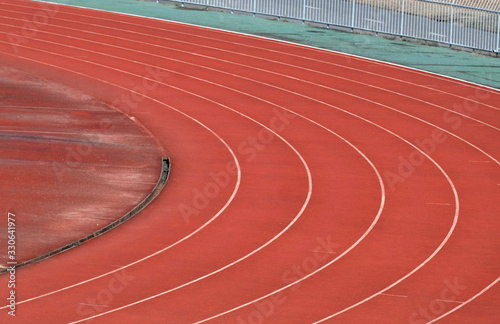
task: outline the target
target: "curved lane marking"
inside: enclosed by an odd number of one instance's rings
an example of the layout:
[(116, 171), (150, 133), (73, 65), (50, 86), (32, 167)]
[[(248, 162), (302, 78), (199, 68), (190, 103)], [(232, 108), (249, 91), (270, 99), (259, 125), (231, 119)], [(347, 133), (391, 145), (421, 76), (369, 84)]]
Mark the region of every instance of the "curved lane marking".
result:
[[(417, 69), (417, 71), (418, 71), (418, 70)], [(497, 161), (497, 163), (498, 163), (498, 162)], [(497, 281), (498, 281), (498, 280), (497, 279)]]
[[(67, 5), (59, 4), (48, 1), (43, 1), (33, 0), (33, 1), (45, 3), (51, 3), (71, 8), (78, 8), (93, 11), (111, 13), (126, 16), (152, 20), (159, 22), (189, 26), (204, 30), (211, 30), (227, 34), (234, 34), (244, 36), (248, 38), (264, 40), (273, 43), (283, 44), (296, 47), (297, 45), (317, 52), (328, 53), (344, 57), (353, 57), (361, 61), (369, 61), (378, 65), (382, 65), (405, 71), (407, 71), (441, 80), (445, 79), (461, 85), (466, 84), (473, 85), (475, 89), (488, 89), (491, 93), (498, 94), (498, 89), (451, 77), (432, 72), (420, 70), (415, 68), (403, 66), (395, 63), (386, 62), (353, 54), (347, 54), (332, 50), (319, 48), (307, 45), (295, 43), (289, 41), (277, 40), (260, 36), (238, 32), (228, 31), (221, 29), (210, 27), (201, 26), (194, 24), (178, 22), (166, 19), (162, 19), (118, 12), (111, 12), (90, 8), (72, 5)], [(496, 110), (500, 110), (498, 107), (482, 103), (471, 98), (463, 97), (456, 93), (452, 93), (403, 80), (339, 64), (294, 54), (289, 52), (283, 52), (241, 43), (223, 40), (219, 38), (206, 37), (186, 32), (170, 31), (170, 32), (193, 37), (198, 37), (226, 43), (264, 50), (270, 52), (297, 57), (326, 64), (340, 67), (385, 78), (420, 87), (433, 91), (443, 93), (469, 101), (484, 105)], [(121, 22), (124, 24), (158, 30), (164, 30), (164, 28), (149, 26), (127, 22)], [(103, 25), (84, 23), (87, 25), (116, 30), (123, 32), (123, 30)], [(127, 32), (162, 39), (167, 38), (127, 30)], [(88, 18), (89, 16), (66, 12), (64, 14)], [(100, 17), (92, 17), (98, 20), (115, 22), (114, 20)], [(74, 22), (73, 20), (58, 18), (53, 18), (58, 20)], [(33, 9), (25, 6), (10, 4), (12, 6)], [(20, 13), (20, 12), (12, 10), (3, 10), (7, 11)], [(209, 46), (204, 47), (220, 50)], [(328, 75), (336, 77), (335, 75), (327, 74)], [(184, 41), (177, 40), (179, 43)], [(284, 64), (284, 62), (277, 62)]]

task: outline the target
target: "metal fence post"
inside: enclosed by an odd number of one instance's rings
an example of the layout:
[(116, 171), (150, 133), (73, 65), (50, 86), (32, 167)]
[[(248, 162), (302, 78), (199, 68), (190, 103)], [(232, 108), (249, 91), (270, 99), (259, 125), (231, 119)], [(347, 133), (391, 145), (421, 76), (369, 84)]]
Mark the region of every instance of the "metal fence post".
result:
[(405, 0), (402, 0), (401, 18), (401, 23), (400, 36), (403, 36), (404, 28), (404, 23), (405, 11), (404, 13), (405, 7)]
[(498, 13), (498, 19), (497, 36), (497, 46), (496, 51), (497, 53), (500, 52), (500, 13)]
[(303, 25), (304, 23), (305, 25), (306, 15), (306, 0), (303, 0), (302, 16)]
[(453, 29), (454, 11), (454, 5), (456, 0), (453, 0), (452, 4), (451, 5), (451, 9), (450, 26), (449, 39), (449, 43), (450, 45), (453, 44)]
[(356, 2), (355, 0), (351, 0), (353, 1), (352, 10), (352, 14), (351, 27), (354, 28), (355, 24), (355, 6)]

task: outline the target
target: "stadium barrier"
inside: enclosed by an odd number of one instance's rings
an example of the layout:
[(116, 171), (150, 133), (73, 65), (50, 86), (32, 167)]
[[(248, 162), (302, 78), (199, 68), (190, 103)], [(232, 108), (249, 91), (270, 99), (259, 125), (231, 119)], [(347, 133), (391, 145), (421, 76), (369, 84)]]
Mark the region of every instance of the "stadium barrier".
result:
[(500, 51), (500, 1), (495, 0), (322, 0), (171, 0), (162, 2), (176, 3), (181, 6), (194, 5), (275, 17), (299, 20), (303, 22), (317, 23), (329, 26), (337, 26), (355, 30), (360, 30), (428, 41), (455, 46), (497, 53)]

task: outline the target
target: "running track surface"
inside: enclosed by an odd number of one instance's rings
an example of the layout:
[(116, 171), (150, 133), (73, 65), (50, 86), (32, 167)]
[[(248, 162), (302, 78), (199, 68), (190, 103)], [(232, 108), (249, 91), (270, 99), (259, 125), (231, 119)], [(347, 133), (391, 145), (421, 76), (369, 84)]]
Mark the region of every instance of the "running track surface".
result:
[[(17, 271), (17, 321), (24, 323), (139, 323), (427, 323), (492, 323), (500, 317), (499, 201), (500, 185), (500, 92), (492, 89), (407, 68), (283, 42), (164, 21), (28, 1), (0, 0), (0, 54), (3, 64), (22, 67), (86, 91), (140, 121), (154, 135), (173, 160), (173, 168), (166, 189), (148, 208), (120, 227), (77, 248)], [(7, 277), (1, 276), (2, 298), (7, 298)], [(5, 305), (1, 317), (9, 320)]]

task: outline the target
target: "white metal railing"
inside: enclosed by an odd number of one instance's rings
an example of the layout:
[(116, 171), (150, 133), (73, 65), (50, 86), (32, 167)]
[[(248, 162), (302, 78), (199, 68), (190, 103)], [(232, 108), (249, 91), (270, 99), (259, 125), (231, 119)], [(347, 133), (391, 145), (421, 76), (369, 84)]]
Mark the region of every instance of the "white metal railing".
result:
[(302, 20), (306, 22), (314, 22), (376, 32), (426, 40), (494, 52), (500, 52), (500, 0), (495, 0), (171, 0), (182, 4), (186, 3), (272, 16)]

